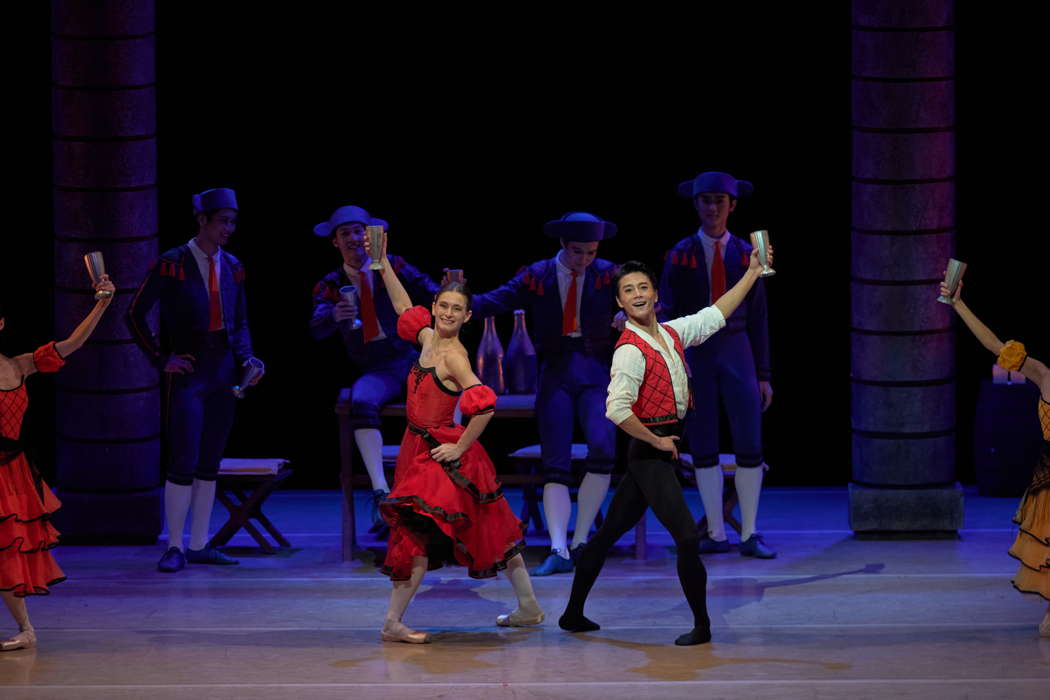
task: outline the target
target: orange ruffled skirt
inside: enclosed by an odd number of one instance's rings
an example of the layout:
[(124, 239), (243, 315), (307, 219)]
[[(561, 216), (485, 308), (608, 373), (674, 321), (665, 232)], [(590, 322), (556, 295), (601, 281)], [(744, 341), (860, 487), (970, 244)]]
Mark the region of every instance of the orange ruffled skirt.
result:
[(42, 495), (37, 489), (37, 484), (25, 455), (19, 454), (6, 464), (0, 464), (0, 590), (19, 596), (49, 594), (49, 587), (66, 579), (49, 550), (57, 546), (59, 533), (50, 522), (50, 517), (62, 505), (42, 481)]
[(1017, 574), (1012, 583), (1020, 592), (1037, 594), (1050, 602), (1050, 485), (1044, 485), (1043, 480), (1050, 469), (1050, 456), (1044, 454), (1040, 466), (1037, 471), (1036, 483), (1026, 492), (1014, 517), (1014, 521), (1019, 527), (1019, 532), (1008, 553), (1020, 561), (1020, 566)]

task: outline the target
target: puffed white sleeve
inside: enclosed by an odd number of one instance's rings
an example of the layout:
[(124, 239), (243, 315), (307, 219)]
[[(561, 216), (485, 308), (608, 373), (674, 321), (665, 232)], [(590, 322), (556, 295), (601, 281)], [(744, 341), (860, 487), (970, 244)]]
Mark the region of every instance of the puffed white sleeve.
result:
[(640, 349), (631, 344), (625, 344), (617, 348), (613, 355), (610, 372), (610, 380), (606, 405), (606, 417), (617, 426), (633, 414), (631, 409), (636, 400), (644, 377), (645, 367), (645, 359)]
[(705, 341), (712, 335), (725, 326), (726, 321), (721, 311), (714, 304), (693, 314), (677, 318), (666, 323), (678, 333), (684, 348), (699, 345)]

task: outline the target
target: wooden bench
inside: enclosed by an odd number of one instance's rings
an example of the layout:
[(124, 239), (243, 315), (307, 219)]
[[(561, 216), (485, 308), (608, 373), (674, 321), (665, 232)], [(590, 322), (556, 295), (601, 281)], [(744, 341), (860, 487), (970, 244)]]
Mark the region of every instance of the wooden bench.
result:
[(243, 527), (267, 554), (276, 554), (276, 549), (250, 520), (255, 519), (269, 534), (279, 547), (291, 547), (290, 543), (262, 511), (265, 501), (275, 488), (293, 472), (288, 466), (289, 462), (283, 459), (246, 459), (226, 458), (221, 461), (216, 483), (216, 498), (228, 509), (230, 517), (211, 539), (210, 546), (223, 546)]
[[(541, 445), (533, 444), (510, 453), (507, 457), (518, 463), (518, 473), (500, 477), (504, 484), (519, 484), (523, 486), (524, 505), (521, 518), (527, 525), (532, 521), (536, 524), (538, 531), (543, 529), (539, 505), (541, 498), (537, 496), (537, 485), (542, 486), (545, 482), (541, 468)], [(641, 560), (646, 559), (647, 547), (646, 519), (644, 515), (635, 528), (635, 558)], [(571, 458), (575, 473), (586, 459), (588, 452), (587, 444), (572, 443)], [(601, 518), (600, 511), (597, 518)], [(595, 520), (600, 525), (601, 521)]]
[[(732, 527), (739, 534), (742, 530), (742, 525), (733, 513), (734, 508), (739, 504), (738, 497), (733, 481), (737, 468), (734, 454), (719, 454), (719, 461), (724, 476), (723, 509), (724, 522)], [(687, 453), (680, 453), (680, 460), (683, 466), (688, 468), (689, 472), (693, 472), (693, 465), (692, 456)], [(706, 535), (707, 531), (707, 514), (696, 523), (702, 536)], [(768, 465), (763, 464), (762, 468), (768, 472)], [(691, 473), (691, 481), (696, 478)]]

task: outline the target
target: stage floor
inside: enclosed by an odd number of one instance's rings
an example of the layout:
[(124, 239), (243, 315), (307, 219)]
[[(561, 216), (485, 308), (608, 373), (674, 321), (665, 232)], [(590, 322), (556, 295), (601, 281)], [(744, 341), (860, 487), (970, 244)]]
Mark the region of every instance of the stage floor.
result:
[[(62, 547), (55, 553), (70, 578), (47, 598), (30, 598), (30, 610), (41, 641), (38, 649), (0, 654), (0, 694), (5, 700), (62, 699), (355, 698), (682, 698), (1041, 698), (1050, 698), (1050, 639), (1038, 639), (1037, 626), (1047, 602), (1017, 594), (1008, 582), (1016, 566), (1005, 553), (1013, 535), (1009, 521), (1016, 501), (966, 496), (966, 528), (958, 539), (925, 541), (862, 541), (846, 530), (846, 489), (769, 489), (764, 493), (759, 525), (779, 557), (768, 562), (743, 558), (736, 552), (706, 557), (714, 641), (701, 647), (675, 648), (673, 638), (691, 625), (678, 582), (669, 537), (650, 516), (649, 560), (634, 561), (627, 546), (609, 561), (588, 603), (587, 614), (604, 626), (600, 632), (570, 636), (555, 625), (568, 596), (571, 575), (533, 579), (548, 622), (534, 629), (499, 629), (493, 619), (512, 608), (513, 594), (505, 578), (476, 581), (451, 568), (429, 573), (405, 621), (435, 634), (430, 645), (383, 644), (377, 639), (390, 585), (366, 560), (342, 565), (338, 559), (338, 495), (331, 492), (282, 492), (272, 498), (266, 510), (295, 546), (272, 557), (259, 554), (245, 534), (237, 535), (229, 551), (242, 559), (238, 567), (191, 566), (178, 574), (160, 574), (153, 568), (164, 547)], [(529, 561), (536, 564), (544, 554), (540, 537), (530, 537)], [(0, 633), (13, 631), (6, 615)]]

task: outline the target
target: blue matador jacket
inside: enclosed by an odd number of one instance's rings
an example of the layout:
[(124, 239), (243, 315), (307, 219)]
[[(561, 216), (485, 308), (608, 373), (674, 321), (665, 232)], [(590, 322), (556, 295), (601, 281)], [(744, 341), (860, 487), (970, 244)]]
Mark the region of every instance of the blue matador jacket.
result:
[[(373, 299), (377, 320), (387, 339), (364, 343), (362, 330), (351, 330), (349, 323), (336, 323), (331, 316), (333, 307), (341, 300), (339, 289), (351, 283), (344, 269), (340, 266), (317, 283), (313, 291), (314, 308), (310, 323), (310, 332), (315, 339), (320, 340), (329, 337), (339, 330), (351, 361), (361, 369), (366, 369), (397, 356), (413, 356), (419, 354), (415, 347), (397, 336), (397, 316), (378, 270), (373, 276), (375, 287)], [(432, 279), (397, 255), (388, 255), (390, 264), (409, 295), (413, 303), (430, 308), (439, 288)]]
[[(561, 342), (563, 307), (557, 279), (557, 263), (551, 258), (536, 262), (524, 267), (506, 284), (494, 290), (474, 297), (473, 308), (475, 316), (484, 317), (524, 308), (530, 312), (531, 336), (541, 356), (559, 351)], [(589, 354), (611, 356), (612, 346), (618, 333), (610, 326), (616, 309), (613, 279), (619, 266), (607, 260), (597, 258), (586, 268), (579, 290), (582, 295), (579, 320), (581, 333)]]
[[(208, 334), (209, 316), (208, 292), (196, 261), (187, 243), (165, 252), (160, 256), (132, 299), (126, 318), (136, 340), (151, 358), (154, 365), (162, 369), (170, 353), (195, 353), (202, 338)], [(241, 364), (253, 355), (246, 311), (244, 267), (234, 256), (223, 250), (220, 256), (220, 290), (225, 328), (236, 363)], [(159, 337), (154, 335), (147, 322), (147, 315), (160, 300), (161, 330)]]
[[(710, 291), (703, 245), (695, 233), (679, 242), (666, 254), (659, 292), (662, 321), (694, 313), (709, 304)], [(765, 381), (771, 380), (771, 372), (768, 330), (768, 312), (763, 280), (759, 279), (730, 318), (723, 333), (747, 332), (752, 351), (758, 380)], [(730, 234), (724, 255), (727, 290), (741, 279), (749, 264), (752, 247), (749, 243)]]

